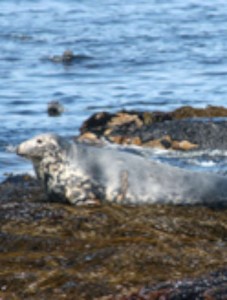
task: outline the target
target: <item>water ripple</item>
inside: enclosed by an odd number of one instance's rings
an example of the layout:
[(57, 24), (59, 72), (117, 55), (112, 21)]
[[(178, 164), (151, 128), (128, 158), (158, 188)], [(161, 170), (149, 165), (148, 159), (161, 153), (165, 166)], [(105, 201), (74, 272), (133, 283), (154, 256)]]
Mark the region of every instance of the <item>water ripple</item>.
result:
[[(2, 124), (0, 131), (0, 169), (7, 171), (7, 161), (10, 170), (11, 153), (5, 152), (5, 143), (13, 144), (27, 138), (36, 133), (47, 131), (55, 131), (64, 135), (75, 135), (82, 121), (95, 111), (104, 110), (116, 111), (123, 108), (142, 110), (170, 110), (183, 105), (203, 106), (208, 105), (226, 105), (226, 63), (227, 43), (226, 36), (227, 2), (222, 0), (214, 2), (202, 2), (174, 0), (173, 1), (143, 0), (139, 2), (135, 0), (129, 2), (115, 0), (96, 2), (89, 0), (84, 1), (60, 0), (13, 1), (2, 0), (0, 16), (1, 20), (0, 47), (0, 117)], [(57, 119), (49, 118), (46, 112), (47, 103), (53, 100), (58, 100), (66, 106), (66, 111)], [(62, 55), (68, 48), (73, 52), (74, 57), (69, 63), (62, 62)], [(25, 163), (18, 160), (15, 169), (24, 167)]]

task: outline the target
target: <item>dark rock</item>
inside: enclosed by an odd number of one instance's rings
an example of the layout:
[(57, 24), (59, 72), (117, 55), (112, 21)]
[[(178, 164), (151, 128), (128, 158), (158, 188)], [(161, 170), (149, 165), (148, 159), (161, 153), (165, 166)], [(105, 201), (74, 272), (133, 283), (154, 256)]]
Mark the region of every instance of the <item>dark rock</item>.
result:
[(81, 134), (83, 134), (86, 132), (90, 132), (97, 134), (98, 136), (103, 135), (104, 131), (107, 129), (107, 125), (114, 115), (114, 114), (106, 112), (99, 112), (101, 113), (96, 113), (94, 114), (85, 121), (82, 125), (80, 129)]
[(226, 149), (227, 143), (225, 136), (227, 120), (223, 118), (227, 116), (227, 109), (223, 107), (209, 106), (203, 109), (188, 107), (182, 107), (172, 112), (156, 112), (122, 111), (114, 113), (103, 112), (94, 114), (82, 124), (81, 131), (81, 136), (87, 132), (94, 133), (97, 138), (104, 137), (111, 142), (123, 144), (133, 144), (150, 147), (158, 147), (166, 149), (186, 150), (190, 150), (195, 148), (200, 149)]
[[(144, 125), (138, 128), (135, 124), (129, 123), (113, 128), (108, 136), (105, 136), (111, 141), (115, 141), (114, 137), (121, 137), (120, 141), (124, 141), (126, 137), (131, 140), (137, 138), (141, 140), (141, 145), (149, 146), (148, 142), (162, 140), (163, 148), (171, 148), (176, 149), (175, 144), (171, 144), (174, 142), (179, 142), (186, 141), (192, 145), (191, 149), (192, 148), (205, 149), (218, 149), (222, 150), (227, 149), (227, 142), (226, 135), (227, 125), (227, 121), (223, 120), (219, 121), (215, 120), (211, 121), (207, 120), (171, 120), (173, 121), (168, 121), (152, 123), (148, 125)], [(168, 135), (170, 139), (168, 141), (164, 138)], [(155, 142), (154, 146), (158, 144)], [(152, 146), (152, 143), (149, 144)]]
[(115, 298), (111, 298), (118, 300), (158, 300), (162, 299), (175, 300), (189, 300), (193, 299), (202, 300), (210, 300), (227, 299), (227, 269), (224, 269), (217, 272), (209, 274), (200, 278), (192, 279), (189, 280), (185, 279), (180, 281), (155, 285), (148, 286), (145, 288), (140, 289), (137, 293), (130, 294), (132, 295)]
[[(226, 135), (227, 125), (227, 121), (217, 121), (183, 120), (176, 120), (172, 121), (168, 121), (157, 123), (142, 127), (134, 131), (133, 136), (139, 136), (143, 143), (152, 140), (159, 139), (166, 135), (170, 136), (172, 140), (181, 141), (185, 140), (197, 145), (199, 149), (220, 149), (222, 150), (227, 149), (227, 142)], [(113, 136), (115, 134), (119, 135), (119, 130), (112, 132)]]

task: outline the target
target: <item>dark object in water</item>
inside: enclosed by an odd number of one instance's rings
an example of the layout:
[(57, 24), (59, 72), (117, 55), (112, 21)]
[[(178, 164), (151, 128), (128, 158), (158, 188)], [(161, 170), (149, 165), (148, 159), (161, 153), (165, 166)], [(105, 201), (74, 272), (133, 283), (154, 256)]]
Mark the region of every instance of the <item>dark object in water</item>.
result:
[(48, 103), (48, 106), (47, 111), (49, 116), (59, 116), (64, 112), (64, 108), (62, 104), (61, 104), (57, 101), (52, 101)]
[(72, 62), (75, 56), (73, 52), (70, 50), (65, 50), (62, 55), (55, 55), (49, 59), (52, 59), (50, 60), (57, 63), (58, 62), (68, 63)]
[(69, 65), (74, 62), (81, 62), (92, 59), (92, 57), (86, 54), (74, 54), (72, 50), (65, 50), (62, 55), (56, 55), (49, 57), (49, 61), (50, 60), (55, 63), (62, 63), (66, 65)]

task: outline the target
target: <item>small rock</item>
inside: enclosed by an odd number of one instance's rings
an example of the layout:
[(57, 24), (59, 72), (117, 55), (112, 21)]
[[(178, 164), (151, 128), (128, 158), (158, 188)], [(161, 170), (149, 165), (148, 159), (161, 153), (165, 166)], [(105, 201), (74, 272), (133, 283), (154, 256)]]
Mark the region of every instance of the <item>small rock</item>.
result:
[(161, 137), (163, 138), (151, 140), (144, 143), (142, 145), (146, 147), (156, 148), (163, 149), (168, 149), (172, 148), (172, 141), (171, 137), (167, 135), (168, 136)]
[(127, 123), (135, 122), (138, 128), (140, 128), (143, 124), (143, 123), (138, 116), (139, 115), (133, 114), (131, 114), (123, 112), (120, 112), (113, 117), (112, 118), (108, 123), (108, 126), (111, 127), (119, 126), (124, 124)]
[(175, 150), (182, 150), (187, 151), (198, 148), (198, 145), (196, 144), (194, 144), (186, 140), (182, 140), (184, 141), (173, 141), (172, 148)]

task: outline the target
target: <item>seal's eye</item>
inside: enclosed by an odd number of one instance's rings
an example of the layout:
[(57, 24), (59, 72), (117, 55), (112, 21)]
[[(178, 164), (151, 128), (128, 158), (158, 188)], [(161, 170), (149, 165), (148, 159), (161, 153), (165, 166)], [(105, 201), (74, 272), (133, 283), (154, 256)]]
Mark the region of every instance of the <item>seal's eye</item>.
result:
[(42, 140), (41, 139), (37, 139), (37, 143), (40, 144), (42, 144)]

